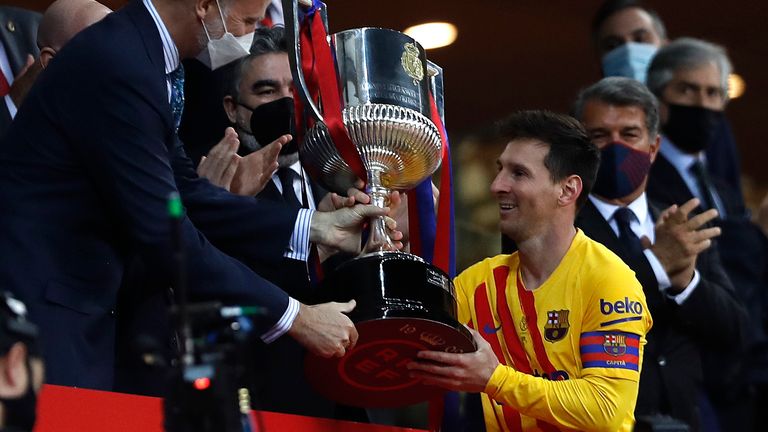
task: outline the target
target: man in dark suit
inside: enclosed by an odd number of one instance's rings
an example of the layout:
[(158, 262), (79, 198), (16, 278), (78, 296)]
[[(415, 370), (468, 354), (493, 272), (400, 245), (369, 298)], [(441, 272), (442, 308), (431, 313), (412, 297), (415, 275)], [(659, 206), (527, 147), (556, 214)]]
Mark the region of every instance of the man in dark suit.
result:
[(647, 188), (650, 198), (666, 205), (680, 204), (696, 196), (700, 201), (702, 210), (716, 208), (720, 215), (716, 223), (723, 231), (717, 242), (724, 266), (737, 292), (748, 308), (750, 319), (749, 355), (734, 359), (733, 364), (745, 366), (744, 375), (736, 379), (717, 380), (711, 383), (712, 393), (719, 397), (713, 398), (725, 428), (749, 430), (751, 395), (755, 386), (764, 399), (768, 393), (768, 314), (768, 279), (765, 272), (768, 267), (768, 241), (762, 231), (750, 221), (741, 196), (724, 182), (707, 175), (708, 160), (704, 150), (714, 138), (725, 120), (724, 113), (727, 103), (728, 77), (732, 66), (722, 47), (698, 39), (684, 38), (675, 41), (658, 51), (649, 69), (648, 87), (659, 100), (662, 137), (660, 154), (652, 168)]
[(170, 239), (172, 232), (166, 210), (169, 194), (180, 192), (186, 212), (180, 223), (181, 240), (187, 261), (187, 283), (192, 299), (214, 298), (227, 303), (258, 304), (268, 311), (254, 323), (254, 334), (268, 343), (287, 333), (310, 350), (324, 356), (341, 355), (356, 341), (356, 330), (346, 315), (355, 303), (305, 306), (247, 268), (280, 264), (284, 254), (312, 241), (354, 252), (360, 249), (360, 223), (368, 216), (385, 213), (371, 206), (358, 206), (333, 212), (298, 210), (230, 194), (197, 176), (176, 133), (183, 97), (178, 67), (180, 58), (194, 57), (204, 49), (205, 34), (210, 35), (209, 50), (213, 58), (225, 40), (222, 20), (235, 35), (246, 33), (240, 18), (229, 13), (241, 0), (218, 3), (214, 0), (136, 0), (80, 33), (60, 52), (34, 86), (0, 149), (0, 274), (0, 284), (18, 293), (29, 305), (32, 318), (40, 325), (51, 383), (106, 389), (113, 387), (116, 299), (130, 259), (139, 257), (145, 266), (141, 279), (146, 286), (170, 286), (174, 269)]
[(657, 103), (653, 95), (639, 82), (626, 78), (606, 78), (581, 92), (575, 104), (575, 116), (583, 122), (592, 140), (601, 150), (601, 163), (596, 182), (589, 200), (579, 214), (575, 222), (589, 237), (602, 243), (620, 256), (635, 272), (643, 287), (654, 324), (649, 334), (642, 371), (636, 415), (665, 414), (686, 422), (695, 430), (699, 430), (699, 405), (696, 401), (702, 393), (702, 352), (738, 352), (740, 340), (745, 337), (746, 311), (736, 299), (734, 290), (722, 267), (716, 249), (711, 247), (713, 239), (721, 233), (719, 228), (705, 226), (718, 215), (714, 208), (695, 216), (691, 212), (699, 202), (692, 200), (661, 212), (647, 197), (645, 190), (649, 170), (659, 151), (658, 118)]
[(24, 96), (40, 71), (40, 65), (34, 61), (40, 55), (36, 43), (38, 25), (42, 16), (38, 13), (14, 7), (2, 6), (0, 10), (0, 96), (4, 99), (0, 106), (0, 138), (4, 135), (23, 100)]

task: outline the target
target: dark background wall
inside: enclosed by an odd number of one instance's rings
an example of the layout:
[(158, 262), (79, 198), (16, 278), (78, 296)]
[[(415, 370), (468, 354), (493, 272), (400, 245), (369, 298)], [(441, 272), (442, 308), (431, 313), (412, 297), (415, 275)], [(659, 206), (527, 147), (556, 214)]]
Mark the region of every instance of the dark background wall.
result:
[[(445, 67), (447, 120), (451, 133), (461, 135), (510, 111), (523, 108), (546, 108), (565, 111), (577, 90), (600, 77), (596, 59), (588, 35), (591, 16), (600, 2), (595, 0), (550, 0), (538, 1), (488, 0), (460, 1), (444, 0), (391, 0), (376, 2), (368, 0), (328, 0), (331, 26), (333, 31), (364, 26), (376, 26), (398, 29), (429, 20), (445, 20), (458, 24), (459, 38), (453, 46), (429, 51), (430, 58)], [(768, 65), (768, 7), (766, 2), (751, 0), (716, 1), (706, 0), (654, 0), (646, 3), (658, 11), (666, 22), (670, 36), (695, 36), (723, 44), (728, 48), (737, 72), (743, 76), (747, 85), (746, 94), (732, 102), (728, 109), (743, 157), (743, 167), (748, 176), (762, 184), (768, 184), (768, 169), (764, 169), (768, 156), (768, 142), (765, 137), (765, 124), (768, 120), (768, 81), (765, 76)], [(43, 11), (51, 0), (4, 0), (1, 2)], [(106, 5), (115, 8), (125, 4), (125, 0), (103, 0)]]
[[(497, 247), (496, 221), (497, 209), (489, 199), (487, 185), (492, 177), (497, 149), (480, 149), (464, 137), (496, 119), (516, 109), (541, 108), (566, 112), (577, 91), (600, 78), (599, 63), (590, 43), (589, 31), (592, 15), (601, 2), (597, 0), (486, 0), (461, 1), (449, 0), (327, 0), (332, 31), (365, 26), (385, 27), (401, 30), (411, 25), (433, 20), (449, 21), (458, 25), (459, 35), (454, 45), (427, 52), (430, 59), (444, 67), (446, 78), (446, 121), (455, 148), (454, 159), (457, 176), (457, 225), (459, 236), (474, 240), (468, 244), (489, 244), (491, 250), (478, 250), (465, 257), (468, 263), (493, 252)], [(650, 0), (645, 3), (663, 16), (670, 37), (693, 36), (719, 43), (727, 47), (736, 70), (746, 81), (746, 94), (730, 103), (726, 112), (733, 124), (741, 155), (747, 197), (753, 206), (759, 203), (768, 186), (768, 140), (765, 135), (768, 124), (768, 80), (765, 75), (768, 67), (768, 7), (766, 2), (755, 0), (716, 1), (712, 0)], [(43, 11), (52, 0), (0, 0), (0, 2)], [(124, 4), (126, 0), (103, 0), (112, 9)]]

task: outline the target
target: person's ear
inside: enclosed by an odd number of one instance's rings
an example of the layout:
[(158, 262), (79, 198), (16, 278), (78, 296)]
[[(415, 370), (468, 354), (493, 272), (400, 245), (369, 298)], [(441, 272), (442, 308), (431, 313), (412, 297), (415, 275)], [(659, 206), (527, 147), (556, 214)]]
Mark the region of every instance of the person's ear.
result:
[(15, 398), (21, 396), (27, 389), (29, 378), (26, 365), (27, 361), (27, 348), (23, 343), (18, 342), (13, 345), (5, 356), (0, 359), (0, 397), (7, 398)]
[(561, 192), (558, 198), (558, 204), (564, 207), (573, 204), (574, 206), (583, 189), (582, 179), (577, 174), (569, 176), (561, 182)]
[(45, 47), (40, 50), (40, 62), (43, 69), (47, 68), (48, 64), (52, 60), (56, 53), (54, 49), (50, 47)]
[(657, 133), (656, 137), (653, 140), (650, 146), (650, 160), (652, 164), (655, 160), (657, 156), (660, 149), (661, 141), (661, 134)]
[(230, 122), (231, 123), (236, 124), (237, 117), (236, 114), (237, 104), (234, 99), (231, 95), (228, 95), (223, 98), (222, 104), (223, 102), (223, 107)]
[(205, 17), (208, 13), (211, 7), (217, 7), (215, 0), (195, 0), (195, 14), (199, 19), (204, 21)]

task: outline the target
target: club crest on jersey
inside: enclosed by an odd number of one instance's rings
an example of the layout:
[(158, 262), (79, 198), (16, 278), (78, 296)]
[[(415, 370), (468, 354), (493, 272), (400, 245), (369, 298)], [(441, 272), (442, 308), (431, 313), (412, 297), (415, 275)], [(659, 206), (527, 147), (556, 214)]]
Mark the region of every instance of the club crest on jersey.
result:
[(603, 347), (605, 352), (610, 355), (615, 356), (621, 356), (625, 354), (627, 350), (626, 339), (625, 335), (609, 333), (604, 335), (604, 340)]
[(544, 328), (544, 337), (549, 342), (555, 342), (563, 339), (566, 335), (570, 326), (568, 318), (569, 314), (569, 310), (555, 310), (547, 312), (547, 321)]

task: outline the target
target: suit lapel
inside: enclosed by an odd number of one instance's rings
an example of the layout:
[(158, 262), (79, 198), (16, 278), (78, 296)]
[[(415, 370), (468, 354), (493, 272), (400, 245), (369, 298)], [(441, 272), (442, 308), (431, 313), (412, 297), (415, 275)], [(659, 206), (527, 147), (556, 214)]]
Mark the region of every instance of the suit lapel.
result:
[(693, 198), (692, 194), (685, 182), (673, 165), (660, 153), (651, 167), (647, 189), (648, 195), (656, 201), (664, 205), (669, 205), (676, 204), (680, 205)]
[(662, 300), (658, 288), (658, 283), (651, 267), (648, 261), (645, 257), (639, 258), (634, 258), (627, 256), (624, 252), (624, 248), (613, 230), (607, 222), (592, 203), (589, 199), (584, 207), (580, 212), (576, 220), (576, 225), (584, 231), (587, 236), (602, 244), (619, 256), (635, 273), (636, 277), (643, 287), (649, 307), (653, 310), (659, 310), (659, 304)]
[(616, 253), (623, 248), (621, 244), (610, 226), (589, 199), (584, 206), (576, 218), (576, 225), (584, 231), (587, 236), (604, 245)]
[(275, 180), (270, 180), (265, 186), (263, 190), (258, 194), (258, 197), (269, 200), (278, 202), (282, 202), (283, 198), (274, 181)]
[[(165, 60), (163, 50), (163, 44), (155, 22), (147, 9), (141, 0), (133, 0), (116, 13), (125, 13), (135, 25), (142, 40), (145, 52), (148, 60), (162, 88), (167, 89), (167, 77), (165, 71)], [(167, 91), (162, 103), (167, 107), (164, 111), (169, 129), (168, 145), (171, 147), (175, 144), (175, 139), (171, 139), (176, 135), (173, 125), (173, 116), (169, 98)]]
[[(0, 40), (4, 47), (12, 73), (16, 75), (24, 64), (21, 58), (17, 47), (26, 45), (19, 40), (23, 29), (19, 28), (20, 26), (12, 16), (2, 12), (0, 12)], [(9, 26), (12, 26), (16, 29), (12, 32), (9, 30)]]

